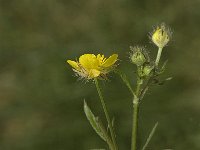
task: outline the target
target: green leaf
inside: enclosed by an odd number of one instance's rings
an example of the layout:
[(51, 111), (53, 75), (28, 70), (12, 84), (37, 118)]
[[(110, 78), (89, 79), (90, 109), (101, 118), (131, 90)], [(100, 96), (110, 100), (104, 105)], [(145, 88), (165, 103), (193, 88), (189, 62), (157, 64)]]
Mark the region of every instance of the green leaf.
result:
[(168, 62), (168, 60), (166, 60), (163, 64), (161, 68), (161, 70), (163, 70), (164, 71)]
[(84, 111), (88, 120), (93, 128), (100, 137), (105, 141), (107, 141), (107, 135), (104, 134), (106, 134), (104, 130), (102, 125), (99, 120), (98, 117), (95, 117), (91, 110), (88, 106), (86, 102), (84, 100)]
[(113, 117), (112, 122), (112, 126), (114, 129), (115, 118)]
[(163, 64), (161, 68), (159, 69), (157, 73), (158, 75), (164, 73), (165, 70), (168, 62), (168, 60), (166, 60)]
[(135, 95), (133, 90), (127, 77), (125, 73), (124, 73), (119, 70), (115, 70), (116, 73), (120, 76), (122, 80), (126, 85), (132, 94)]
[(142, 150), (145, 150), (153, 136), (155, 132), (158, 125), (158, 122), (157, 122), (152, 129), (143, 147)]
[(173, 78), (174, 77), (169, 77), (163, 80), (155, 79), (154, 80), (154, 84), (161, 85), (165, 84), (166, 82), (172, 80)]

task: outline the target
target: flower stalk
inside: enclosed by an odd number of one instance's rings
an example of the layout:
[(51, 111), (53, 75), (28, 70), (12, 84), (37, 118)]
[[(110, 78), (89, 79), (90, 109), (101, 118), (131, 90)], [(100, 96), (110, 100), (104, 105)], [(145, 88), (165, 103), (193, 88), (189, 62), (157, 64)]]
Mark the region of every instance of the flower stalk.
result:
[(138, 128), (138, 109), (139, 111), (138, 104), (139, 104), (138, 101), (138, 97), (134, 97), (133, 104), (134, 102), (133, 107), (133, 119), (132, 134), (132, 141), (131, 150), (136, 150), (137, 148), (137, 136), (138, 130), (137, 132)]
[(112, 125), (111, 120), (109, 116), (109, 115), (105, 102), (100, 88), (99, 83), (97, 78), (94, 78), (95, 83), (98, 94), (102, 105), (105, 116), (108, 124), (108, 126), (111, 136), (113, 146), (113, 150), (118, 150), (115, 138), (115, 135), (114, 130)]
[(139, 77), (138, 76), (136, 90), (134, 95), (133, 102), (133, 116), (132, 131), (132, 139), (131, 150), (137, 150), (137, 140), (138, 126), (139, 106), (140, 93), (142, 82), (143, 84), (143, 80)]
[(161, 56), (163, 48), (161, 47), (159, 47), (158, 49), (157, 58), (156, 56), (155, 66), (157, 67), (159, 63)]

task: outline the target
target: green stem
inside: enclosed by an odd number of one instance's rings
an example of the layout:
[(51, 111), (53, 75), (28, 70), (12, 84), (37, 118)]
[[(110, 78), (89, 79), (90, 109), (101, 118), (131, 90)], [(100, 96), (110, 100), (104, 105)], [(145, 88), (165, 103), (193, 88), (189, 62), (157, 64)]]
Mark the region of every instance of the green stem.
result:
[(133, 107), (133, 120), (132, 135), (132, 141), (131, 150), (136, 150), (137, 146), (137, 136), (138, 122), (138, 103), (136, 99), (139, 99), (136, 97), (135, 96), (134, 101), (135, 101)]
[(106, 105), (102, 95), (101, 90), (99, 86), (98, 79), (96, 78), (94, 79), (98, 94), (100, 98), (101, 103), (105, 114), (106, 118), (109, 128), (111, 135), (112, 140), (114, 148), (113, 150), (117, 150), (118, 149), (116, 143), (114, 131), (112, 126), (111, 119), (110, 119)]
[(139, 98), (140, 102), (139, 100), (140, 103), (143, 98), (145, 94), (149, 88), (150, 85), (153, 79), (154, 75), (151, 75), (147, 80), (146, 84), (141, 91), (141, 93)]
[(155, 64), (157, 66), (158, 66), (162, 52), (162, 49), (164, 48), (159, 47), (156, 59)]
[(133, 101), (133, 116), (132, 131), (132, 139), (131, 150), (137, 150), (137, 140), (138, 124), (138, 118), (139, 106), (139, 102), (140, 88), (142, 84), (142, 80), (138, 77), (136, 90), (135, 93)]

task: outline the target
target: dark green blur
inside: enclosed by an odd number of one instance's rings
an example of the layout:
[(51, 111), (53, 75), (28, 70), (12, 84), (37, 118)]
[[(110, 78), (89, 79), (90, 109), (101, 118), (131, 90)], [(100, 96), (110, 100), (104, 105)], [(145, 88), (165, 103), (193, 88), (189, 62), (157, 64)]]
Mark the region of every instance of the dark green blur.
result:
[[(69, 65), (65, 63), (67, 59), (75, 59), (85, 53), (104, 54), (108, 56), (114, 53), (119, 53), (119, 68), (127, 73), (133, 85), (135, 81), (135, 66), (129, 62), (129, 45), (146, 45), (150, 52), (151, 59), (155, 59), (157, 48), (149, 41), (148, 36), (154, 25), (164, 22), (169, 25), (174, 33), (172, 41), (164, 48), (161, 63), (168, 59), (167, 69), (162, 78), (173, 76), (173, 79), (162, 86), (153, 86), (143, 100), (140, 111), (140, 126), (139, 137), (141, 146), (144, 142), (154, 124), (158, 121), (159, 125), (155, 134), (149, 146), (149, 150), (161, 150), (165, 149), (184, 150), (200, 150), (200, 10), (200, 0), (194, 0), (0, 0), (0, 150), (86, 150), (94, 148), (106, 148), (105, 144), (96, 134), (88, 122), (83, 111), (83, 100), (85, 99), (95, 114), (104, 118), (95, 87), (91, 82), (78, 81)], [(101, 85), (110, 114), (115, 117), (115, 127), (120, 150), (129, 150), (130, 146), (132, 118), (132, 102), (131, 95), (126, 87), (117, 75), (111, 74), (108, 82), (102, 82)]]

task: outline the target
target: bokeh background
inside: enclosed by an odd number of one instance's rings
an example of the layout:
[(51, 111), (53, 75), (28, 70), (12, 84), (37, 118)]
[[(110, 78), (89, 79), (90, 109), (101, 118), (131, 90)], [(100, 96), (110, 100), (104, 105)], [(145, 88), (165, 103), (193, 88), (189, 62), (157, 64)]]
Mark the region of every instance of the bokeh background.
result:
[[(174, 79), (161, 86), (153, 86), (145, 98), (141, 106), (139, 141), (143, 144), (155, 122), (159, 122), (158, 128), (149, 146), (149, 150), (161, 150), (165, 149), (184, 150), (200, 150), (200, 144), (200, 29), (200, 0), (79, 0), (0, 0), (0, 150), (85, 150), (95, 148), (106, 148), (105, 144), (95, 133), (88, 122), (83, 112), (83, 102), (85, 98), (95, 114), (103, 117), (102, 110), (96, 90), (91, 82), (87, 83), (77, 80), (70, 66), (64, 62), (68, 59), (75, 59), (85, 53), (101, 53), (107, 56), (118, 52), (120, 60), (119, 68), (127, 74), (134, 86), (135, 79), (134, 73), (135, 67), (128, 61), (129, 45), (146, 45), (150, 52), (151, 58), (155, 59), (157, 48), (149, 42), (148, 35), (154, 25), (164, 22), (172, 28), (174, 38), (164, 50), (161, 61), (169, 60), (166, 73), (163, 78), (172, 76)], [(108, 82), (100, 83), (111, 115), (115, 117), (115, 126), (120, 149), (126, 150), (130, 149), (132, 108), (131, 95), (118, 76), (111, 74)]]

